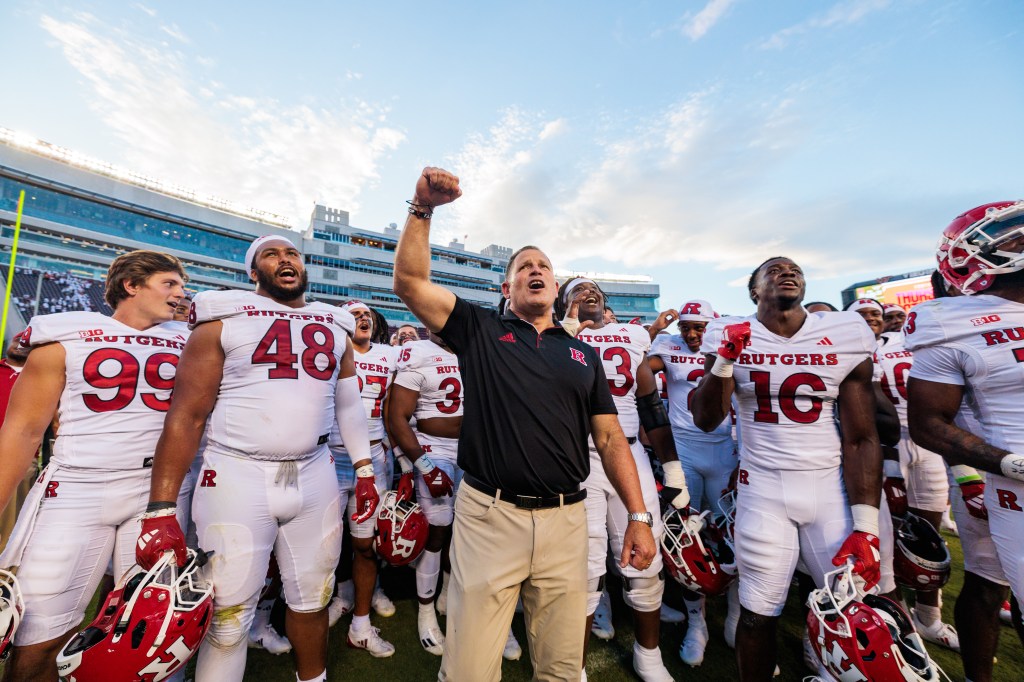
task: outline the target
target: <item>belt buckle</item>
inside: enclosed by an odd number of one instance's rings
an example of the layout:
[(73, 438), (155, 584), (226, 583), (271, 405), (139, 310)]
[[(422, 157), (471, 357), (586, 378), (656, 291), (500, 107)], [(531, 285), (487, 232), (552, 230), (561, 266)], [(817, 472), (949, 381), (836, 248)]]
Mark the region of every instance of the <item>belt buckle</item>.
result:
[(543, 507), (544, 498), (535, 496), (528, 496), (518, 495), (516, 501), (516, 506), (525, 509), (538, 509)]

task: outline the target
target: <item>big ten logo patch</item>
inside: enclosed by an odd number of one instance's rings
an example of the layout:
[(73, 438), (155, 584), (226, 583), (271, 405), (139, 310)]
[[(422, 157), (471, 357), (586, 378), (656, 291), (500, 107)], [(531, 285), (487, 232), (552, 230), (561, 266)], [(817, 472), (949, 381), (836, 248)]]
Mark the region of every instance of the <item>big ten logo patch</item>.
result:
[(210, 469), (204, 469), (202, 472), (202, 477), (200, 487), (216, 487), (216, 481), (217, 471)]

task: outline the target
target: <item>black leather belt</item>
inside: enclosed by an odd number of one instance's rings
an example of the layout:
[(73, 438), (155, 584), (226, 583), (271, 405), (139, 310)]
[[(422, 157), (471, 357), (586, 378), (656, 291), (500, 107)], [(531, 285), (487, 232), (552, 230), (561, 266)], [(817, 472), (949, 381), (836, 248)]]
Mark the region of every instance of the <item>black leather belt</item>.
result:
[(499, 490), (481, 481), (467, 472), (464, 476), (463, 482), (468, 484), (475, 489), (487, 495), (512, 504), (519, 508), (526, 509), (540, 509), (558, 507), (564, 505), (577, 503), (585, 499), (587, 495), (587, 489), (582, 489), (569, 493), (548, 497), (517, 495), (503, 490)]
[(637, 437), (627, 437), (627, 443), (631, 445), (636, 443), (638, 439)]

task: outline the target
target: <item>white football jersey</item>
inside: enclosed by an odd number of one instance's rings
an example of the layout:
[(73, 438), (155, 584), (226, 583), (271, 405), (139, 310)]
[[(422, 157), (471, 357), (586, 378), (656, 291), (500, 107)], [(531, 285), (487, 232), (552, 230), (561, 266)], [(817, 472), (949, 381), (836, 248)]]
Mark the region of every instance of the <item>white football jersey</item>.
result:
[(53, 453), (53, 460), (65, 466), (103, 470), (131, 470), (150, 466), (170, 402), (179, 357), (189, 333), (160, 325), (141, 331), (127, 326), (108, 316), (93, 312), (68, 312), (33, 317), (24, 341), (33, 347), (56, 342), (65, 349), (65, 385), (58, 404), (59, 427)]
[(680, 335), (660, 335), (653, 341), (649, 354), (661, 358), (665, 368), (664, 374), (668, 385), (669, 403), (668, 412), (673, 431), (682, 434), (688, 439), (706, 442), (721, 442), (732, 438), (732, 420), (728, 418), (711, 433), (706, 433), (695, 426), (690, 408), (691, 392), (699, 383), (704, 374), (705, 355), (699, 351), (692, 352)]
[(741, 354), (734, 366), (739, 425), (742, 433), (741, 460), (757, 467), (784, 470), (806, 470), (836, 467), (841, 464), (841, 443), (835, 417), (835, 407), (840, 385), (854, 368), (870, 358), (876, 346), (874, 335), (860, 316), (853, 312), (809, 313), (801, 329), (792, 338), (778, 336), (768, 330), (752, 315), (745, 318), (722, 318), (708, 323), (701, 351), (716, 355), (725, 325), (750, 321), (751, 343)]
[(322, 303), (312, 303), (300, 308), (289, 307), (252, 291), (207, 291), (196, 294), (189, 320), (192, 326), (214, 320), (222, 320), (221, 343), (225, 353), (224, 370), (217, 401), (208, 422), (207, 433), (210, 443), (241, 456), (262, 460), (300, 459), (312, 455), (327, 439), (335, 420), (335, 396), (340, 360), (345, 351), (348, 337), (354, 329), (354, 320), (348, 312)]
[(463, 389), (458, 359), (454, 354), (429, 340), (424, 340), (407, 343), (400, 347), (397, 368), (394, 383), (419, 394), (414, 414), (416, 420), (440, 417), (454, 417), (463, 415)]
[(885, 394), (894, 405), (903, 429), (907, 430), (907, 395), (906, 382), (913, 363), (913, 355), (905, 346), (902, 337), (894, 337), (884, 346), (877, 349), (874, 357), (877, 367), (882, 371), (881, 386)]
[(1022, 399), (1024, 383), (1024, 305), (995, 296), (980, 294), (971, 296), (936, 299), (919, 304), (911, 310), (904, 325), (905, 347), (914, 352), (914, 363), (909, 376), (930, 381), (964, 386), (966, 402), (982, 430), (978, 435), (992, 445), (1017, 453), (1024, 452), (1024, 403)]
[(614, 323), (610, 323), (599, 329), (584, 329), (577, 334), (578, 339), (594, 347), (600, 356), (622, 429), (627, 437), (634, 437), (639, 433), (640, 422), (635, 399), (636, 395), (636, 384), (635, 375), (636, 369), (643, 360), (651, 345), (649, 333), (641, 325)]
[(395, 372), (399, 349), (385, 344), (372, 343), (367, 353), (361, 353), (355, 348), (354, 361), (364, 407), (368, 418), (369, 437), (371, 441), (382, 439), (385, 434), (382, 412), (382, 406)]

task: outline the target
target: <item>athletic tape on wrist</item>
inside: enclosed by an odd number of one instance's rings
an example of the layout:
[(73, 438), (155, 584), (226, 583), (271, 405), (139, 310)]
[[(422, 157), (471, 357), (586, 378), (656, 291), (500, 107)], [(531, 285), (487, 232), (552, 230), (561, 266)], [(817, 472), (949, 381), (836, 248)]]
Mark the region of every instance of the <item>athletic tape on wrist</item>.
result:
[(879, 533), (878, 508), (867, 504), (855, 504), (851, 506), (851, 511), (853, 519), (853, 530), (863, 532), (877, 537)]
[(721, 378), (730, 378), (733, 376), (734, 366), (734, 361), (722, 357), (718, 357), (711, 369), (711, 374), (712, 374)]
[(372, 464), (368, 464), (359, 467), (355, 469), (355, 474), (357, 478), (374, 478), (374, 473)]
[(886, 478), (896, 478), (903, 479), (904, 477), (898, 461), (894, 460), (883, 460), (883, 473)]
[(435, 466), (431, 459), (425, 455), (422, 455), (412, 462), (416, 468), (420, 473), (425, 475), (435, 468)]

